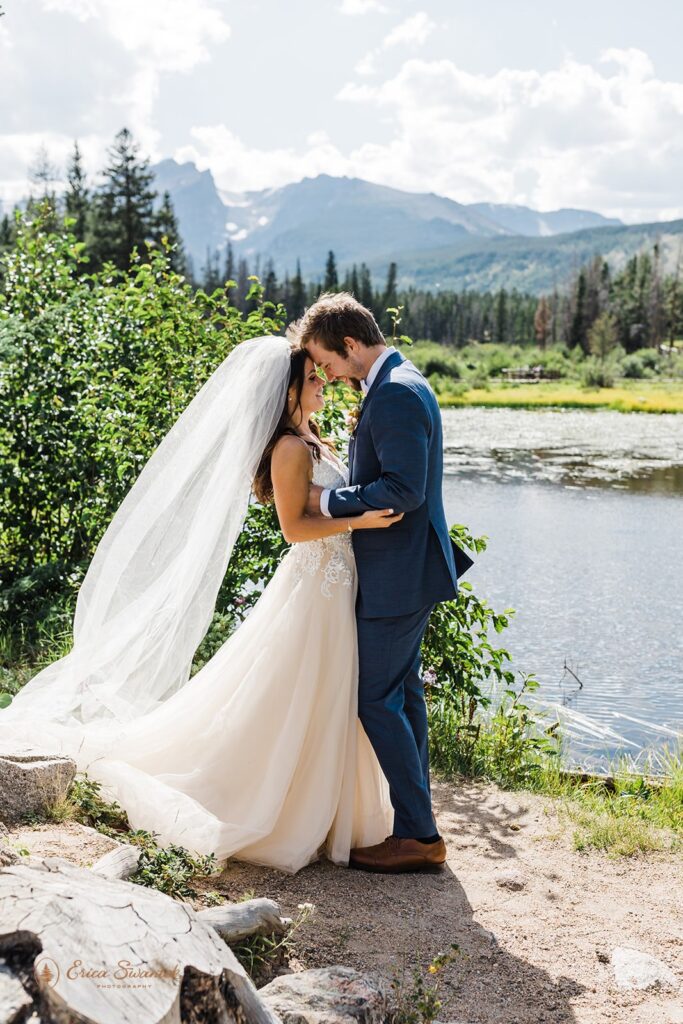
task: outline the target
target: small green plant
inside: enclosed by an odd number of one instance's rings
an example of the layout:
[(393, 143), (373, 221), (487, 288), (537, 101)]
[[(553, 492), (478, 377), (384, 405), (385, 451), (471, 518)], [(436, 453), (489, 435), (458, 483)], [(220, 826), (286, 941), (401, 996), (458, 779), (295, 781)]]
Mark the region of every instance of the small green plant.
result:
[(74, 808), (74, 817), (82, 823), (87, 825), (115, 838), (120, 838), (120, 833), (129, 830), (129, 823), (125, 812), (116, 801), (107, 802), (101, 795), (102, 786), (100, 782), (90, 778), (85, 771), (76, 776), (67, 795)]
[(75, 779), (68, 794), (68, 799), (73, 809), (73, 817), (110, 837), (141, 847), (141, 854), (137, 871), (130, 877), (130, 881), (159, 890), (175, 898), (184, 899), (198, 894), (190, 884), (194, 878), (209, 876), (215, 872), (217, 864), (214, 854), (196, 857), (183, 847), (173, 844), (163, 848), (157, 845), (153, 834), (143, 830), (131, 830), (126, 813), (115, 801), (107, 802), (101, 795), (101, 783), (84, 774)]
[[(437, 977), (433, 984), (426, 984), (423, 974), (418, 968), (413, 968), (411, 984), (407, 987), (404, 978), (395, 975), (391, 984), (394, 995), (394, 1005), (388, 1017), (389, 1024), (433, 1024), (437, 1017), (442, 1004), (438, 994), (441, 979)], [(427, 974), (431, 977), (438, 976), (443, 969), (463, 955), (457, 943), (452, 943), (448, 952), (439, 954), (432, 960), (427, 969)]]
[[(524, 675), (521, 688), (515, 690), (515, 675), (509, 666), (510, 654), (504, 647), (495, 647), (490, 638), (491, 632), (501, 633), (508, 625), (514, 609), (497, 612), (476, 596), (470, 583), (461, 580), (457, 600), (437, 605), (430, 619), (422, 647), (422, 661), (430, 729), (430, 748), (434, 767), (450, 775), (487, 776), (503, 784), (518, 784), (528, 780), (558, 745), (554, 735), (557, 725), (545, 727), (537, 713), (532, 712), (525, 697), (539, 686), (532, 674)], [(486, 549), (486, 536), (474, 538), (463, 525), (458, 524), (451, 529), (451, 536), (462, 546), (477, 554)]]
[(130, 877), (130, 881), (161, 891), (174, 898), (182, 900), (199, 895), (190, 883), (196, 878), (210, 876), (216, 872), (217, 862), (214, 854), (194, 856), (181, 846), (174, 844), (164, 847), (157, 846), (153, 835), (141, 829), (128, 833), (127, 841), (141, 847), (141, 855), (137, 871)]
[[(255, 983), (264, 984), (279, 966), (286, 962), (294, 949), (293, 936), (315, 913), (315, 905), (307, 902), (298, 905), (298, 913), (289, 929), (282, 936), (275, 933), (267, 935), (253, 935), (231, 947), (237, 958)], [(252, 893), (246, 898), (254, 898)]]
[(207, 907), (222, 906), (226, 901), (226, 897), (222, 894), (216, 891), (210, 891), (202, 894), (202, 901)]

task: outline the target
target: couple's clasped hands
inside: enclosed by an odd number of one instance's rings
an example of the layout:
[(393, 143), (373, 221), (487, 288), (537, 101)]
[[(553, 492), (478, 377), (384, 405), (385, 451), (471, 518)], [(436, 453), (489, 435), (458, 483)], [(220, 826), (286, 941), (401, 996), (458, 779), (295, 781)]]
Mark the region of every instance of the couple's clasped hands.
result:
[[(373, 509), (354, 517), (352, 521), (351, 529), (380, 529), (389, 527), (403, 518), (404, 513), (394, 513), (394, 509)], [(320, 496), (324, 488), (315, 484), (311, 484), (305, 513), (310, 516), (321, 516)]]

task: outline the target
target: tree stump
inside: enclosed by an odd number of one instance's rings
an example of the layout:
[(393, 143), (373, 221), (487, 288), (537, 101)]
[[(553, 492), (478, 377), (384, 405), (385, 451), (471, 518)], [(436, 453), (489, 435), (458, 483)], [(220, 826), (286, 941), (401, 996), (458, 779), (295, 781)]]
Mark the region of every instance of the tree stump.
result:
[(192, 908), (156, 891), (124, 881), (108, 879), (56, 857), (0, 869), (0, 951), (13, 975), (8, 978), (8, 998), (15, 1001), (21, 996), (12, 980), (19, 977), (40, 1019), (51, 1024), (211, 1024), (280, 1024), (275, 1013), (266, 1006), (234, 954), (209, 924), (202, 921)]

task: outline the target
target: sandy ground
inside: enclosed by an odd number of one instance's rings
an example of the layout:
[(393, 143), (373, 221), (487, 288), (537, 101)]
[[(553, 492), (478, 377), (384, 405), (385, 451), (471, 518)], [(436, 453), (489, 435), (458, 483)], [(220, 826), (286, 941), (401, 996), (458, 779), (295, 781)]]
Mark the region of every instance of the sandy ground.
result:
[[(406, 982), (415, 963), (426, 967), (435, 955), (457, 942), (462, 954), (440, 973), (441, 1021), (473, 1024), (604, 1024), (683, 1024), (683, 858), (658, 853), (629, 859), (572, 851), (571, 830), (549, 798), (505, 792), (488, 783), (436, 784), (434, 794), (439, 823), (448, 845), (448, 864), (437, 874), (377, 875), (336, 867), (324, 861), (310, 866), (294, 876), (235, 862), (202, 887), (236, 899), (249, 891), (278, 900), (284, 913), (295, 917), (299, 902), (314, 902), (317, 912), (295, 936), (294, 969), (342, 963), (363, 970), (380, 970), (388, 979), (406, 969)], [(86, 866), (112, 846), (109, 840), (73, 824), (12, 830), (12, 841), (38, 853), (55, 853)], [(682, 982), (679, 991), (624, 991), (616, 986), (609, 958), (615, 946), (630, 946), (663, 960)]]

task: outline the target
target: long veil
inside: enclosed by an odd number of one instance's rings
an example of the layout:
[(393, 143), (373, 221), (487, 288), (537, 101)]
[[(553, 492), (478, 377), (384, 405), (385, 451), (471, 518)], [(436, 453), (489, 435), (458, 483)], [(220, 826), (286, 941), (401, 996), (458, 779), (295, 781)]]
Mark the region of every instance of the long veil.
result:
[(154, 709), (188, 682), (194, 653), (210, 624), (218, 591), (247, 511), (252, 481), (263, 451), (276, 426), (284, 404), (289, 377), (290, 344), (286, 338), (267, 336), (240, 343), (205, 382), (148, 460), (100, 540), (78, 594), (73, 627), (73, 648), (66, 656), (50, 664), (25, 684), (7, 709), (0, 711), (0, 750), (10, 754), (26, 749), (75, 754), (87, 729), (113, 739), (117, 728)]

